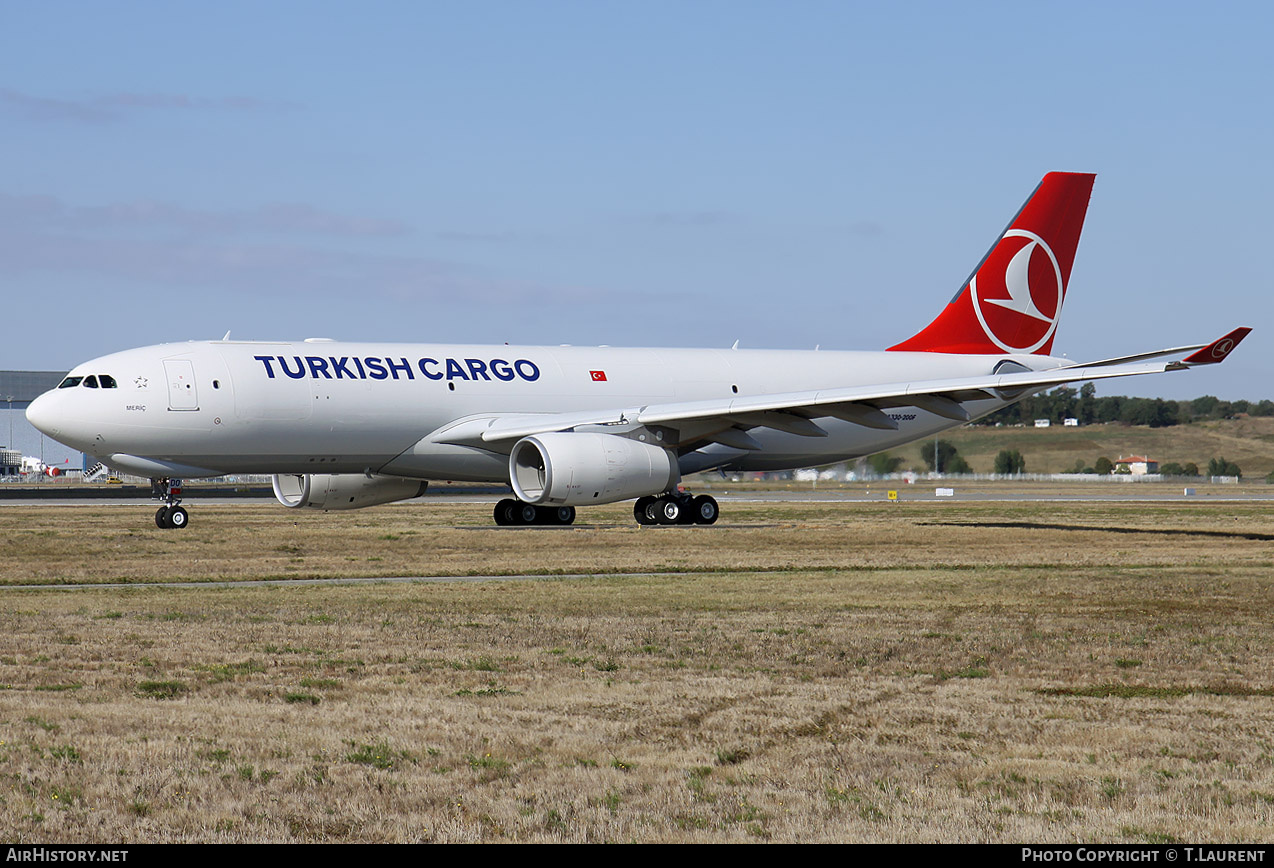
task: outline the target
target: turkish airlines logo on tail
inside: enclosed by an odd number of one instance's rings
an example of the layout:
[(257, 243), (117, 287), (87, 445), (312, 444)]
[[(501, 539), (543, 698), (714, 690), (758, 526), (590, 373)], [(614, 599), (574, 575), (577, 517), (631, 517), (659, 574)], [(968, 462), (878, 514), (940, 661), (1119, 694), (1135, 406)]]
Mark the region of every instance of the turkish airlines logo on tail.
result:
[(1234, 340), (1229, 338), (1225, 338), (1217, 342), (1211, 349), (1211, 356), (1218, 361), (1223, 360), (1233, 349), (1236, 344)]
[(977, 318), (988, 338), (1003, 350), (1016, 353), (1033, 353), (1045, 345), (1054, 334), (1061, 311), (1064, 291), (1060, 265), (1052, 250), (1041, 237), (1027, 230), (1011, 229), (1006, 233), (970, 282), (970, 289)]
[(593, 382), (603, 382), (607, 381), (606, 373), (602, 370), (594, 370), (589, 372)]

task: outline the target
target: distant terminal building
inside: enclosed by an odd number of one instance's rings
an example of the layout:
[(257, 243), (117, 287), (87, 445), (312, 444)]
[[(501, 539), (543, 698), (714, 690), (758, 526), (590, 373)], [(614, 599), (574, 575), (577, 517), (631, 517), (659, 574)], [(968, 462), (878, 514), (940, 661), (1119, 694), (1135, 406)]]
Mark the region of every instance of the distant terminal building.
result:
[(34, 371), (0, 370), (0, 479), (12, 479), (21, 475), (24, 463), (28, 473), (45, 465), (58, 467), (62, 472), (80, 467), (84, 461), (82, 453), (47, 438), (31, 426), (25, 417), (25, 411), (33, 400), (41, 394), (56, 387), (65, 377), (65, 373), (57, 371)]
[(1113, 464), (1113, 474), (1125, 473), (1135, 475), (1157, 474), (1159, 470), (1159, 462), (1155, 461), (1143, 456), (1136, 456), (1124, 457), (1120, 456)]
[(18, 409), (25, 410), (34, 399), (44, 392), (56, 387), (65, 376), (65, 372), (25, 371), (0, 370), (0, 405), (7, 409)]

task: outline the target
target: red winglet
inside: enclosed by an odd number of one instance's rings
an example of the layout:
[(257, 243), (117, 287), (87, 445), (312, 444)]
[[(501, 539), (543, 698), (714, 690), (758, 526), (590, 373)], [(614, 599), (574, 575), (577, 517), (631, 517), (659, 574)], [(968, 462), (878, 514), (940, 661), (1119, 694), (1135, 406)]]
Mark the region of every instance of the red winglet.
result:
[(1219, 363), (1225, 359), (1229, 354), (1247, 335), (1252, 329), (1245, 327), (1240, 327), (1199, 350), (1183, 360), (1186, 364), (1195, 365)]

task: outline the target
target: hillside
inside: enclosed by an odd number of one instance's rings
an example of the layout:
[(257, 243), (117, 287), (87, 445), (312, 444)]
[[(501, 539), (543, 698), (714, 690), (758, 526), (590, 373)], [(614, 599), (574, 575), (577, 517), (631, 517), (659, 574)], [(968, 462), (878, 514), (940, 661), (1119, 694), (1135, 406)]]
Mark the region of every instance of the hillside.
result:
[[(975, 472), (992, 472), (996, 454), (1003, 449), (1019, 450), (1025, 458), (1027, 473), (1069, 472), (1080, 459), (1089, 467), (1102, 455), (1113, 461), (1120, 456), (1143, 455), (1160, 462), (1195, 463), (1204, 473), (1211, 457), (1223, 457), (1238, 464), (1247, 479), (1259, 479), (1274, 471), (1274, 418), (1243, 418), (1157, 428), (1110, 423), (1071, 428), (1054, 425), (1048, 428), (1020, 427), (991, 428), (968, 426), (950, 431), (940, 437), (953, 443)], [(934, 448), (932, 438), (891, 452), (905, 458), (904, 465), (924, 469), (920, 450)]]

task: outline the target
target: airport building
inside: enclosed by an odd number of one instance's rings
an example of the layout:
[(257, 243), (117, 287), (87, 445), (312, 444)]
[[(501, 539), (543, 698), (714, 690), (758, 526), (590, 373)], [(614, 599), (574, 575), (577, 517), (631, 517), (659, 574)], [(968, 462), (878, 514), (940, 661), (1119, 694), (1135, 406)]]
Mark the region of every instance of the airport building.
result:
[(84, 460), (82, 454), (46, 437), (27, 422), (24, 411), (38, 395), (57, 386), (65, 376), (65, 372), (0, 370), (0, 428), (0, 479), (11, 478), (21, 473), (24, 456), (63, 470), (80, 470)]
[(1113, 473), (1120, 474), (1143, 475), (1159, 473), (1159, 462), (1144, 456), (1135, 456), (1125, 457), (1121, 456), (1114, 463)]
[(65, 372), (29, 371), (0, 371), (0, 400), (6, 402), (6, 409), (25, 409), (35, 397), (57, 386), (65, 376)]

